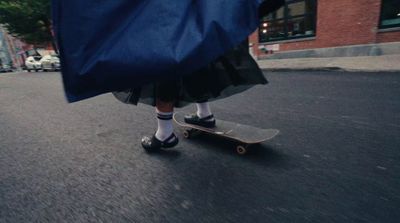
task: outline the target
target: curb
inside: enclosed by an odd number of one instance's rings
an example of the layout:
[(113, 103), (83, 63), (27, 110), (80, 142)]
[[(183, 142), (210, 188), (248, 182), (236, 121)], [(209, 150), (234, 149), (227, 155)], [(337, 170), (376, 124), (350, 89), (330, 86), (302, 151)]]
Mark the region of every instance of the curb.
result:
[(345, 70), (339, 67), (315, 67), (311, 68), (312, 67), (308, 68), (260, 68), (264, 71), (275, 72), (284, 72), (301, 71), (311, 71), (309, 72), (316, 71), (345, 71)]
[(399, 73), (400, 75), (400, 70), (378, 70), (358, 69), (349, 69), (338, 67), (311, 67), (309, 68), (261, 68), (261, 70), (269, 72), (297, 72), (295, 71), (302, 72), (315, 72), (319, 71), (330, 72), (356, 72), (375, 73), (385, 72), (386, 73)]

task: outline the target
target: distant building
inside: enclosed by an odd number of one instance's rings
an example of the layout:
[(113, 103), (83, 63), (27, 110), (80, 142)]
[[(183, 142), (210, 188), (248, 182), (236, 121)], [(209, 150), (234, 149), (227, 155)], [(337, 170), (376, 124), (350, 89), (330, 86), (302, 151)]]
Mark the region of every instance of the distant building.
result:
[[(341, 47), (344, 49), (334, 51), (341, 57), (340, 52), (345, 53), (349, 56), (354, 56), (368, 54), (380, 54), (381, 43), (398, 42), (400, 47), (400, 0), (286, 0), (286, 5), (276, 12), (264, 17), (257, 32), (252, 35), (250, 39), (252, 54), (258, 57), (267, 57), (273, 54), (290, 51), (307, 50), (313, 49), (315, 52), (323, 48), (330, 48)], [(309, 56), (314, 55), (309, 52)], [(308, 54), (298, 54), (306, 56)], [(371, 46), (379, 46), (374, 48)]]
[(6, 34), (3, 30), (1, 26), (0, 29), (0, 63), (3, 64), (10, 64), (12, 60), (9, 52), (8, 43), (6, 40)]
[(10, 35), (5, 28), (0, 25), (0, 62), (4, 64), (8, 64), (11, 65), (16, 68), (19, 68), (23, 66), (26, 58), (27, 56), (26, 52), (33, 49), (33, 46), (24, 43), (18, 39)]

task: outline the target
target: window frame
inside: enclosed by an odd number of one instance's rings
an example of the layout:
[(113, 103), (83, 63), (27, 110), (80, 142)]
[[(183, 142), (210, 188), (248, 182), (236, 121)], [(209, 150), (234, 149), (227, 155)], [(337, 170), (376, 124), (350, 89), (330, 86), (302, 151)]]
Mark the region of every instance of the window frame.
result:
[(382, 24), (384, 20), (383, 19), (383, 13), (384, 1), (386, 0), (381, 0), (380, 18), (379, 19), (379, 29), (388, 29), (395, 28), (399, 27), (400, 29), (400, 23), (397, 24), (385, 25)]
[[(303, 39), (307, 38), (314, 37), (316, 36), (317, 26), (317, 19), (318, 1), (316, 0), (311, 0), (309, 1), (314, 1), (315, 6), (315, 10), (312, 12), (304, 12), (306, 13), (300, 15), (290, 16), (288, 15), (289, 11), (289, 5), (300, 2), (305, 2), (308, 0), (290, 0), (286, 2), (285, 2), (284, 6), (282, 6), (284, 11), (283, 12), (283, 18), (275, 19), (261, 19), (261, 24), (262, 24), (266, 22), (269, 23), (273, 23), (279, 21), (283, 21), (284, 27), (284, 37), (280, 38), (272, 38), (274, 39), (269, 38), (269, 40), (264, 40), (264, 38), (262, 38), (262, 29), (263, 31), (262, 25), (259, 26), (258, 34), (260, 42), (262, 43), (275, 42), (291, 40), (296, 39)], [(306, 34), (298, 36), (291, 36), (289, 37), (288, 25), (290, 20), (296, 19), (299, 18), (306, 18), (310, 16), (313, 22), (314, 29), (313, 30), (313, 34), (310, 34), (306, 35)]]

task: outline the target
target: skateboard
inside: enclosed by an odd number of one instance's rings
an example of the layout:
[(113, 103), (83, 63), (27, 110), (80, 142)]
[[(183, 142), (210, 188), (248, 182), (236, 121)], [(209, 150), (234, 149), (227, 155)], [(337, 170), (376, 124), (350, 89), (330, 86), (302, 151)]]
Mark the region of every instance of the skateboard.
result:
[(185, 123), (184, 118), (184, 114), (180, 112), (174, 114), (173, 119), (177, 125), (183, 128), (183, 136), (188, 139), (192, 137), (194, 133), (198, 132), (202, 132), (228, 139), (233, 141), (237, 143), (236, 152), (240, 155), (246, 154), (248, 150), (250, 145), (258, 144), (271, 139), (275, 137), (280, 131), (276, 129), (264, 129), (242, 124), (221, 120), (216, 120), (216, 127), (212, 128), (207, 128), (191, 124)]

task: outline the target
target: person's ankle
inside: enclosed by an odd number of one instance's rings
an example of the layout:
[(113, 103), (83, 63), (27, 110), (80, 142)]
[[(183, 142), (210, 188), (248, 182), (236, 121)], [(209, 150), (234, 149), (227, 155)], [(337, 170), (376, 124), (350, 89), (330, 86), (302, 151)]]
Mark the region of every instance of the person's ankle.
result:
[[(160, 141), (163, 142), (173, 134), (174, 134), (172, 130), (167, 132), (163, 131), (165, 132), (158, 131), (155, 133), (155, 137)], [(172, 140), (174, 139), (169, 139)]]
[(213, 115), (211, 114), (213, 113), (202, 113), (198, 111), (197, 110), (196, 115), (201, 119), (208, 117)]
[(208, 102), (204, 102), (202, 103), (196, 103), (197, 111), (196, 113), (199, 118), (201, 118), (201, 119), (209, 116), (213, 114), (212, 113)]

